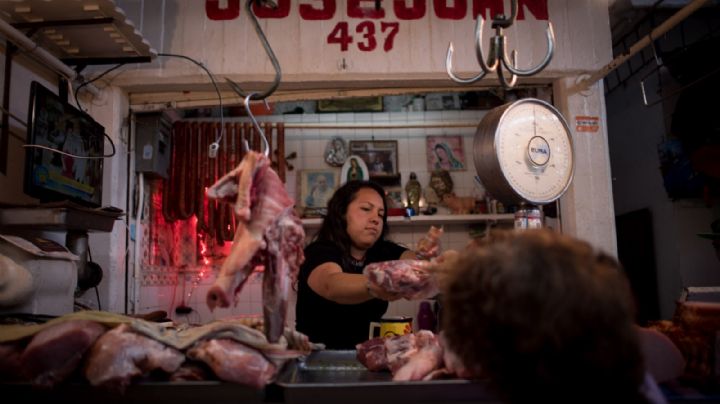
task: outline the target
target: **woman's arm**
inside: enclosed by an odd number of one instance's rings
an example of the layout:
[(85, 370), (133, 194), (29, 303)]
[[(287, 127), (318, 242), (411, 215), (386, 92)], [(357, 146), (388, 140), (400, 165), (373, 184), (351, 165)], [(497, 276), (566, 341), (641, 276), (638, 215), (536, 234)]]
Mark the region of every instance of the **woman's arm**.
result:
[(356, 304), (364, 302), (374, 298), (390, 301), (396, 300), (400, 297), (394, 294), (385, 292), (376, 285), (371, 285), (365, 275), (361, 274), (349, 274), (343, 272), (338, 264), (329, 262), (320, 265), (313, 269), (308, 278), (308, 285), (314, 292), (326, 299), (342, 304)]

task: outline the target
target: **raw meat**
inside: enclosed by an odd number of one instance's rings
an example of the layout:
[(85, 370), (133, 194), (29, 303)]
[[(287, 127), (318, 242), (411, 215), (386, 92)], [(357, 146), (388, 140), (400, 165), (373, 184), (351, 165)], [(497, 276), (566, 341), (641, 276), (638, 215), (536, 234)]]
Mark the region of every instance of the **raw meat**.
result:
[(127, 324), (123, 324), (102, 335), (95, 343), (89, 353), (85, 369), (85, 375), (88, 381), (94, 386), (102, 386), (111, 390), (123, 392), (126, 387), (132, 382), (133, 378), (146, 374), (153, 370), (160, 369), (168, 373), (174, 373), (185, 360), (185, 356), (182, 352), (149, 338), (131, 331)]
[(204, 340), (199, 342), (187, 352), (188, 357), (205, 362), (221, 380), (242, 384), (260, 389), (270, 382), (276, 374), (276, 367), (258, 351), (245, 345), (230, 339), (215, 339), (213, 340)]
[(271, 168), (269, 159), (261, 154), (250, 151), (245, 156), (238, 167), (216, 182), (207, 192), (208, 197), (234, 203), (234, 211), (237, 217), (236, 231), (230, 253), (223, 263), (217, 279), (206, 295), (208, 307), (212, 310), (216, 307), (229, 307), (232, 295), (233, 301), (257, 265), (264, 265), (263, 297), (264, 301), (265, 332), (269, 342), (276, 342), (282, 334), (285, 322), (289, 286), (297, 276), (299, 266), (304, 260), (303, 252), (304, 230), (293, 209), (294, 201), (289, 197), (281, 180)]
[(24, 343), (18, 341), (10, 342), (0, 343), (0, 380), (5, 381), (15, 381), (22, 380), (22, 370), (20, 358), (24, 349)]
[(357, 359), (370, 371), (378, 371), (388, 369), (388, 364), (386, 351), (383, 337), (377, 337), (356, 345), (357, 354), (356, 355)]
[(386, 291), (397, 294), (404, 298), (409, 300), (430, 298), (438, 294), (439, 290), (434, 278), (428, 269), (432, 265), (430, 261), (416, 260), (392, 260), (383, 262), (371, 263), (364, 268), (364, 272), (371, 282)]
[(398, 381), (423, 380), (428, 375), (435, 370), (443, 367), (443, 349), (437, 337), (428, 331), (424, 330), (418, 333), (416, 338), (417, 346), (416, 350), (405, 364), (393, 373), (393, 380)]
[(429, 380), (444, 377), (452, 376), (464, 378), (471, 378), (470, 374), (461, 363), (459, 359), (445, 346), (445, 341), (441, 335), (437, 335), (427, 330), (422, 330), (417, 333), (385, 338), (380, 337), (374, 338), (357, 345), (357, 359), (370, 371), (391, 370), (394, 381)]
[(106, 330), (104, 326), (96, 322), (85, 320), (71, 320), (48, 327), (36, 333), (21, 355), (22, 370), (25, 377), (37, 385), (49, 387), (61, 382), (71, 375), (80, 363), (85, 353)]

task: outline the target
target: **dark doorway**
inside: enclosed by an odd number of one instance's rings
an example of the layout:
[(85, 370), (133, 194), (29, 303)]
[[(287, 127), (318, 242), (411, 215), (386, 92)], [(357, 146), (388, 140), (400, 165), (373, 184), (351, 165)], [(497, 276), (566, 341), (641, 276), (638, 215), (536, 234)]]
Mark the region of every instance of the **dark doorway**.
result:
[(629, 280), (634, 296), (637, 309), (637, 322), (641, 325), (645, 325), (648, 321), (659, 320), (660, 315), (657, 285), (657, 275), (655, 259), (653, 229), (651, 211), (646, 208), (616, 216), (616, 224), (618, 251), (619, 260), (623, 266)]

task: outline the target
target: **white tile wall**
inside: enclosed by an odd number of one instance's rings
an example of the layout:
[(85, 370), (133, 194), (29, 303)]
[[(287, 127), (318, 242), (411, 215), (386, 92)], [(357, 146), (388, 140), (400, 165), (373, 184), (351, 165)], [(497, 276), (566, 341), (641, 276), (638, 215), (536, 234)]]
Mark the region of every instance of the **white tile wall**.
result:
[[(411, 172), (415, 172), (422, 186), (428, 185), (430, 172), (427, 167), (425, 137), (429, 135), (463, 135), (464, 141), (465, 159), (467, 170), (452, 172), (455, 193), (462, 196), (470, 195), (481, 196), (485, 191), (476, 183), (472, 157), (472, 144), (475, 127), (461, 128), (421, 128), (365, 129), (346, 128), (340, 129), (286, 129), (286, 153), (296, 152), (298, 157), (290, 162), (296, 169), (287, 173), (286, 188), (290, 195), (297, 196), (297, 169), (327, 169), (323, 154), (327, 143), (333, 136), (341, 136), (348, 142), (352, 140), (398, 140), (398, 162), (404, 186)], [(176, 321), (195, 323), (206, 323), (217, 319), (246, 316), (262, 316), (262, 284), (261, 274), (254, 274), (237, 297), (237, 305), (227, 309), (217, 309), (211, 313), (207, 308), (205, 296), (214, 279), (210, 276), (198, 282), (193, 273), (180, 276), (178, 285), (161, 287), (143, 287), (140, 293), (140, 313), (163, 309)], [(424, 111), (418, 112), (312, 114), (274, 116), (270, 117), (262, 116), (260, 120), (282, 120), (287, 123), (399, 123), (415, 124), (466, 121), (479, 123), (485, 111)], [(445, 225), (441, 242), (444, 249), (461, 249), (469, 242), (468, 225)], [(399, 226), (391, 229), (390, 238), (411, 248), (429, 228), (424, 226)], [(416, 316), (420, 301), (402, 301), (392, 302), (387, 315)], [(177, 315), (174, 308), (183, 303), (194, 310), (188, 315)], [(288, 312), (288, 324), (294, 325), (294, 308), (295, 296), (291, 296)], [(310, 237), (316, 229), (307, 232)], [(441, 208), (440, 213), (448, 213)], [(217, 274), (216, 270), (207, 273)]]

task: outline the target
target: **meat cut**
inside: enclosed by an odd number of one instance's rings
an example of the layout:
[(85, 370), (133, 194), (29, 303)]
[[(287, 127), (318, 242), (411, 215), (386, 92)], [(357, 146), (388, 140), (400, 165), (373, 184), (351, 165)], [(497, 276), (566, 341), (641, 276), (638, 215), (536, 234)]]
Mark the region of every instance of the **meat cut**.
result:
[(431, 261), (415, 260), (393, 260), (381, 262), (373, 263), (366, 266), (363, 271), (368, 278), (369, 282), (373, 283), (387, 292), (394, 293), (401, 297), (409, 300), (430, 298), (438, 294), (439, 290), (437, 285), (435, 279), (429, 269), (433, 265)]
[(84, 354), (105, 331), (105, 327), (97, 323), (86, 320), (73, 320), (42, 330), (35, 335), (25, 349), (20, 357), (23, 375), (37, 385), (49, 387), (61, 382), (71, 375), (82, 359)]
[(414, 333), (391, 337), (377, 337), (356, 345), (357, 358), (369, 371), (378, 371), (389, 370), (393, 373), (393, 381), (428, 380), (448, 376), (455, 376), (463, 378), (471, 378), (471, 375), (447, 346), (443, 337), (428, 330), (422, 330)]
[(109, 389), (121, 392), (137, 377), (156, 369), (160, 369), (168, 373), (174, 373), (185, 360), (185, 355), (180, 351), (132, 331), (127, 324), (123, 324), (102, 335), (93, 346), (88, 356), (84, 372), (87, 379), (93, 386), (102, 386)]
[(263, 295), (266, 338), (271, 342), (277, 342), (283, 332), (285, 321), (289, 289), (304, 259), (303, 246), (305, 234), (300, 220), (294, 213), (294, 200), (288, 195), (282, 182), (271, 166), (270, 160), (260, 153), (248, 151), (238, 166), (219, 180), (207, 190), (207, 197), (233, 204), (236, 218), (236, 230), (231, 251), (221, 266), (219, 275), (207, 295), (207, 306), (212, 310), (216, 307), (229, 307), (257, 266), (264, 266)]
[(71, 313), (40, 324), (20, 324), (0, 325), (0, 382), (30, 382), (33, 386), (52, 387), (62, 382), (86, 380), (91, 384), (115, 392), (123, 392), (129, 386), (139, 381), (220, 380), (245, 385), (257, 390), (274, 380), (278, 372), (289, 360), (308, 355), (312, 350), (323, 349), (321, 345), (311, 343), (306, 335), (286, 327), (277, 343), (270, 343), (262, 332), (245, 325), (242, 320), (227, 319), (198, 326), (179, 325), (170, 323), (159, 323), (108, 312), (85, 311)]

